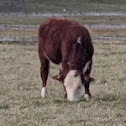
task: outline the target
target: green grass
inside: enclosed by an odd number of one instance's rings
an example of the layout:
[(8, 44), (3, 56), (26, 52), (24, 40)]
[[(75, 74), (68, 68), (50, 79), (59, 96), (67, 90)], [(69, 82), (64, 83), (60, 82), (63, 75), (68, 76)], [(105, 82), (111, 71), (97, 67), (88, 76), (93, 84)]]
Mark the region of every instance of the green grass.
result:
[[(126, 21), (126, 17), (114, 16), (81, 16), (69, 16), (65, 18), (67, 18), (71, 20), (74, 20), (78, 22), (83, 25), (89, 25), (87, 26), (98, 25), (116, 25), (125, 24)], [(36, 25), (39, 26), (41, 24), (46, 20), (47, 20), (47, 17), (3, 17), (2, 19), (1, 17), (0, 24), (7, 26), (10, 25)], [(6, 37), (13, 38), (19, 37), (20, 38), (32, 38), (37, 37), (38, 30), (39, 29), (35, 26), (35, 28), (31, 28), (17, 29), (9, 29), (11, 28), (4, 30), (0, 30), (0, 37), (2, 38)], [(126, 29), (90, 29), (90, 31), (92, 38), (107, 37), (125, 37), (126, 31)]]
[(64, 125), (71, 126), (104, 126), (117, 125), (126, 126), (126, 96), (126, 81), (125, 77), (126, 73), (126, 66), (125, 68), (126, 57), (125, 53), (126, 47), (126, 43), (122, 41), (95, 41), (94, 45), (95, 49), (94, 60), (92, 75), (96, 80), (96, 81), (92, 83), (90, 88), (93, 98), (89, 101), (82, 100), (75, 103), (71, 103), (63, 99), (63, 89), (62, 84), (52, 79), (50, 76), (57, 74), (59, 70), (59, 66), (51, 64), (51, 68), (48, 83), (48, 90), (46, 98), (41, 98), (40, 95), (41, 85), (40, 71), (40, 64), (37, 52), (37, 45), (32, 45), (6, 44), (0, 44), (0, 53), (1, 51), (0, 60), (0, 99), (0, 126), (60, 126)]
[(44, 18), (38, 17), (39, 18), (35, 17), (3, 17), (2, 19), (1, 17), (0, 24), (14, 25), (39, 25), (44, 22), (47, 18), (42, 17)]
[[(40, 68), (40, 64), (37, 52), (37, 45), (31, 45), (27, 44), (23, 45), (15, 44), (0, 44), (0, 53), (1, 51), (0, 60), (0, 126), (61, 126), (63, 125), (70, 126), (126, 126), (126, 77), (126, 69), (125, 65), (126, 61), (126, 42), (122, 41), (98, 41), (98, 40), (93, 43), (95, 48), (94, 61), (92, 75), (96, 80), (96, 81), (92, 83), (90, 88), (93, 98), (89, 101), (81, 100), (75, 103), (71, 103), (63, 99), (63, 89), (62, 84), (52, 79), (50, 76), (55, 75), (59, 72), (59, 67), (51, 64), (51, 68), (48, 83), (48, 90), (46, 98), (41, 98), (40, 95), (41, 87)], [(84, 12), (107, 12), (111, 11), (114, 12), (121, 11), (126, 12), (126, 1), (124, 0), (103, 0), (101, 2), (95, 1), (97, 2), (92, 2), (92, 0), (87, 0), (78, 2), (77, 0), (66, 1), (50, 0), (43, 0), (38, 2), (26, 2), (27, 12), (45, 12), (62, 13), (64, 7), (69, 13)], [(82, 24), (92, 25), (95, 24), (107, 24), (112, 25), (125, 24), (126, 18), (117, 16), (106, 17), (82, 16), (77, 16), (73, 17), (67, 17), (77, 21)], [(26, 25), (39, 25), (44, 22), (48, 18), (34, 17), (1, 17), (0, 24), (19, 25), (21, 24)], [(7, 36), (14, 37), (16, 36), (21, 37), (37, 37), (37, 29), (31, 30), (10, 30), (0, 31), (0, 37), (9, 37)], [(126, 30), (96, 30), (90, 30), (91, 36), (125, 36)]]
[(75, 13), (80, 12), (78, 13), (87, 12), (91, 12), (89, 11), (96, 12), (113, 12), (124, 11), (125, 13), (126, 9), (125, 10), (126, 6), (126, 1), (124, 0), (94, 0), (69, 0), (71, 1), (65, 0), (44, 0), (40, 1), (42, 0), (39, 0), (35, 1), (27, 1), (26, 4), (26, 9), (27, 7), (26, 11), (29, 12), (42, 12), (46, 13), (49, 12), (58, 13), (62, 13), (64, 8), (65, 9), (66, 9), (68, 13)]
[[(124, 17), (120, 16), (67, 16), (69, 17), (65, 17), (71, 20), (74, 20), (80, 23), (80, 24), (87, 25), (118, 25), (125, 24), (126, 20), (126, 19), (125, 15)], [(48, 19), (48, 17), (2, 17), (0, 21), (0, 24), (15, 25), (39, 25), (43, 23), (44, 21)], [(61, 18), (60, 16), (59, 18)]]

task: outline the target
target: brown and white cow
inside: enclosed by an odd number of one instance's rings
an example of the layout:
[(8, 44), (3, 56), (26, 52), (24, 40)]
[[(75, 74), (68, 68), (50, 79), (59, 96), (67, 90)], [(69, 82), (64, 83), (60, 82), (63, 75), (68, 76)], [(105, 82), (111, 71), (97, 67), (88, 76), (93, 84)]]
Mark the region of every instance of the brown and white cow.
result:
[(49, 62), (52, 61), (53, 63), (58, 64), (62, 63), (62, 69), (59, 74), (59, 75), (52, 77), (62, 82), (65, 90), (65, 97), (70, 101), (76, 101), (80, 99), (80, 93), (82, 88), (85, 88), (85, 96), (87, 99), (92, 96), (91, 95), (89, 90), (89, 86), (90, 80), (94, 79), (90, 77), (90, 75), (92, 64), (92, 58), (94, 51), (94, 50), (90, 35), (88, 31), (85, 27), (74, 21), (72, 21), (65, 19), (61, 19), (51, 18), (46, 21), (40, 26), (38, 36), (39, 41), (38, 44), (38, 51), (41, 64), (41, 68), (40, 69), (41, 73), (42, 85), (41, 96), (45, 98), (46, 92), (46, 87), (49, 69)]

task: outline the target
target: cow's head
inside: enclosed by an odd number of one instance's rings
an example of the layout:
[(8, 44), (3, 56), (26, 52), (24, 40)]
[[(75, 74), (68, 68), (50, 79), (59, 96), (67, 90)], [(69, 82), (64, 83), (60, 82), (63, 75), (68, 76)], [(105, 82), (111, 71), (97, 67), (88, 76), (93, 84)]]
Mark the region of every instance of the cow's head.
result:
[(81, 98), (82, 94), (82, 90), (84, 90), (84, 81), (80, 73), (76, 73), (78, 72), (75, 70), (70, 70), (66, 77), (64, 81), (64, 85), (66, 89), (67, 95), (67, 99), (70, 101), (77, 101)]
[[(80, 72), (79, 72), (76, 70), (70, 70), (66, 76), (64, 80), (63, 78), (64, 77), (60, 74), (56, 76), (55, 76), (52, 78), (62, 82), (64, 85), (66, 90), (67, 96), (67, 100), (72, 101), (76, 101), (80, 100), (80, 99), (83, 95), (84, 93), (84, 91), (82, 95), (82, 91), (86, 90), (83, 88), (91, 82), (89, 81), (94, 81), (94, 78), (90, 77), (91, 76), (84, 75)], [(85, 92), (86, 93), (87, 93), (88, 96), (90, 96), (90, 93)]]

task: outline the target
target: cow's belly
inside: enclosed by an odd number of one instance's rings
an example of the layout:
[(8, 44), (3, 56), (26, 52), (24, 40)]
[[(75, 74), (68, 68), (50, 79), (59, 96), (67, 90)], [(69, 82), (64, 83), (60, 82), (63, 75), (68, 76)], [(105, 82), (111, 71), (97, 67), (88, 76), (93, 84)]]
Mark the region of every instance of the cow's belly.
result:
[(56, 64), (60, 64), (62, 60), (62, 56), (60, 52), (58, 53), (50, 53), (44, 52), (44, 56), (50, 61)]
[(62, 56), (59, 42), (61, 41), (54, 41), (53, 40), (53, 39), (56, 40), (53, 38), (52, 40), (45, 41), (44, 54), (48, 60), (52, 61), (53, 63), (58, 64), (62, 61)]

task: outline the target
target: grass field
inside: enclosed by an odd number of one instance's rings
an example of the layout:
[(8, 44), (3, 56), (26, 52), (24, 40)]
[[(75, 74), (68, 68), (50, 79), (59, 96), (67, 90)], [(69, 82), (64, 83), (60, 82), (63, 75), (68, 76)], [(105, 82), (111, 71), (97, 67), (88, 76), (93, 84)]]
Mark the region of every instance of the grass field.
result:
[[(87, 25), (91, 25), (95, 24), (100, 25), (118, 25), (125, 24), (126, 20), (126, 16), (88, 16), (83, 15), (79, 16), (67, 16), (65, 17), (71, 20), (74, 20), (80, 23), (80, 24)], [(0, 24), (15, 25), (39, 25), (43, 23), (44, 21), (48, 19), (48, 17), (31, 17), (33, 16), (29, 17), (26, 16), (22, 17), (24, 16), (20, 17), (11, 17), (7, 16), (9, 17), (2, 17), (0, 21)], [(61, 17), (63, 18), (62, 15)]]
[(66, 12), (71, 13), (76, 13), (91, 12), (89, 11), (96, 12), (117, 12), (119, 11), (126, 12), (126, 1), (124, 0), (68, 0), (70, 1), (66, 0), (59, 0), (61, 1), (57, 0), (37, 0), (33, 1), (27, 1), (26, 4), (26, 11), (29, 12), (36, 12), (40, 13), (41, 12), (45, 13), (49, 12), (58, 13), (62, 13), (65, 8)]
[[(111, 41), (99, 40), (93, 38), (108, 37), (125, 37), (126, 33), (126, 28), (110, 29), (105, 28), (101, 29), (97, 28), (94, 29), (90, 28), (89, 31), (93, 39), (95, 51), (94, 58), (94, 62), (91, 76), (95, 78), (95, 82), (92, 83), (90, 88), (92, 94), (92, 98), (90, 101), (80, 100), (79, 102), (71, 103), (63, 99), (64, 95), (62, 84), (52, 79), (51, 76), (56, 75), (59, 71), (59, 67), (51, 63), (51, 67), (48, 82), (48, 90), (46, 98), (41, 98), (40, 94), (41, 88), (40, 68), (40, 64), (37, 51), (37, 43), (28, 44), (24, 43), (12, 43), (14, 44), (6, 43), (0, 43), (0, 113), (0, 126), (69, 126), (126, 126), (126, 57), (126, 41), (121, 41), (115, 40)], [(75, 20), (83, 25), (89, 25), (87, 26), (98, 25), (126, 25), (126, 16), (88, 16), (82, 14), (88, 12), (126, 12), (126, 0), (58, 0), (37, 0), (33, 1), (26, 1), (26, 11), (28, 14), (33, 12), (40, 13), (74, 13), (75, 15), (79, 13), (83, 15), (77, 16), (68, 16), (69, 19)], [(8, 16), (2, 15), (0, 21), (0, 26), (2, 29), (2, 26), (23, 25), (27, 26), (30, 25), (39, 25), (45, 21), (49, 17), (18, 16)], [(15, 37), (24, 38), (37, 38), (38, 27), (25, 29), (21, 28), (20, 29), (6, 28), (4, 30), (0, 29), (0, 38), (17, 38)]]
[(21, 44), (0, 44), (0, 53), (1, 51), (0, 60), (0, 126), (64, 126), (62, 125), (70, 126), (125, 126), (126, 124), (126, 68), (125, 64), (126, 62), (126, 43), (123, 41), (95, 41), (94, 44), (95, 49), (93, 70), (92, 71), (92, 76), (97, 80), (91, 84), (92, 99), (89, 101), (82, 100), (76, 103), (71, 103), (63, 99), (63, 89), (62, 85), (58, 82), (50, 78), (50, 76), (58, 73), (59, 65), (58, 67), (51, 63), (51, 67), (48, 83), (48, 90), (46, 98), (40, 98), (41, 83), (41, 79), (39, 73), (40, 64), (37, 52), (37, 44)]
[[(23, 39), (28, 38), (35, 38), (37, 39), (38, 30), (37, 28), (33, 29), (32, 28), (28, 29), (13, 29), (1, 30), (0, 33), (0, 38), (7, 38), (5, 37), (14, 38), (25, 38)], [(109, 29), (104, 29), (94, 28), (96, 29), (91, 29), (89, 30), (92, 37), (92, 39), (97, 39), (101, 37), (103, 38), (106, 37), (114, 37), (118, 38), (117, 37), (119, 38), (124, 37), (125, 39), (126, 32), (126, 28), (121, 29), (121, 28), (116, 29), (112, 29), (108, 28)]]
[[(95, 39), (101, 37), (124, 37), (125, 39), (126, 31), (126, 26), (125, 28), (121, 28), (121, 27), (116, 29), (114, 26), (118, 26), (125, 25), (126, 19), (126, 17), (120, 16), (72, 16), (68, 16), (67, 18), (71, 20), (74, 20), (85, 26), (89, 26), (90, 28), (89, 28), (92, 38)], [(38, 29), (39, 25), (43, 23), (46, 19), (47, 21), (47, 17), (3, 17), (2, 19), (1, 17), (0, 23), (1, 27), (3, 24), (6, 29), (2, 30), (0, 30), (0, 38), (7, 38), (5, 37), (14, 38), (37, 38)], [(94, 25), (99, 25), (103, 26), (106, 25), (113, 26), (113, 28), (112, 29), (108, 28), (91, 28)], [(25, 26), (30, 26), (28, 25), (34, 26), (32, 27), (34, 28), (22, 28), (22, 25)], [(20, 26), (21, 28), (18, 28), (16, 30), (16, 26), (14, 30), (12, 26), (15, 25)], [(8, 26), (12, 27), (12, 28), (8, 28), (7, 26)], [(34, 27), (35, 26), (35, 29)]]

